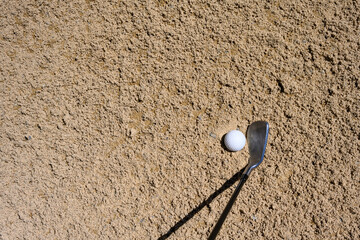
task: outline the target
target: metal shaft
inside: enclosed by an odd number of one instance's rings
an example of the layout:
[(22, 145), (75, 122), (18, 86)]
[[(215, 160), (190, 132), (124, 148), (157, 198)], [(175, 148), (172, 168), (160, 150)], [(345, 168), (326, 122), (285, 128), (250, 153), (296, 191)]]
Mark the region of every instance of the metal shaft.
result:
[(222, 226), (236, 199), (242, 187), (246, 181), (248, 177), (248, 175), (247, 174), (243, 174), (238, 185), (235, 190), (229, 201), (219, 219), (213, 230), (210, 235), (208, 239), (209, 240), (214, 240), (216, 237)]

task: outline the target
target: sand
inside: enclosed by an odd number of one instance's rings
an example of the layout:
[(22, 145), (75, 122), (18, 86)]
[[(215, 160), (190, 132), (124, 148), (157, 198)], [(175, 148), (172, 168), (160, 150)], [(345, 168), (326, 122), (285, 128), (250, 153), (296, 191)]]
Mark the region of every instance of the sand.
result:
[(237, 180), (248, 159), (248, 149), (233, 153), (224, 150), (220, 140), (226, 132), (237, 128), (244, 132), (254, 120), (267, 120), (270, 125), (270, 133), (264, 161), (251, 175), (242, 190), (217, 239), (360, 239), (360, 175), (359, 79), (360, 75), (360, 1), (230, 1), (90, 1), (31, 1), (0, 1), (0, 239), (205, 239), (211, 231), (235, 188)]

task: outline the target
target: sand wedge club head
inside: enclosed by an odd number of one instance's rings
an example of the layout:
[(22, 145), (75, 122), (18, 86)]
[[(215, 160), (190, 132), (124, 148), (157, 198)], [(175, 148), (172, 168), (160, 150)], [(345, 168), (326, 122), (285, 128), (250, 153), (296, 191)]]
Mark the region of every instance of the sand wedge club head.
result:
[(211, 240), (215, 239), (222, 225), (231, 209), (231, 208), (235, 201), (242, 187), (253, 169), (260, 165), (263, 160), (265, 152), (268, 137), (269, 127), (268, 122), (264, 121), (256, 121), (249, 126), (247, 130), (247, 139), (249, 150), (250, 157), (249, 158), (248, 163), (240, 179), (240, 181), (223, 212), (208, 239)]
[(244, 172), (246, 174), (249, 176), (251, 171), (255, 168), (260, 165), (260, 164), (263, 160), (265, 152), (268, 136), (269, 128), (269, 124), (265, 121), (258, 121), (253, 123), (248, 127), (247, 134), (247, 139), (250, 157), (247, 165)]

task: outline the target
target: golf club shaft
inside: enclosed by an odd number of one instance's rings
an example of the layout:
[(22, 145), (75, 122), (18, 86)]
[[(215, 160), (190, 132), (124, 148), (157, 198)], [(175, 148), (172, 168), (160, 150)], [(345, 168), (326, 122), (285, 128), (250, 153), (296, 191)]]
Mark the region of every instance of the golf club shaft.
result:
[(242, 187), (246, 181), (248, 177), (248, 175), (247, 174), (243, 174), (240, 179), (240, 181), (234, 192), (231, 197), (231, 198), (225, 208), (218, 221), (210, 235), (208, 239), (209, 240), (214, 240), (216, 237), (221, 228), (221, 227), (224, 222), (234, 203)]

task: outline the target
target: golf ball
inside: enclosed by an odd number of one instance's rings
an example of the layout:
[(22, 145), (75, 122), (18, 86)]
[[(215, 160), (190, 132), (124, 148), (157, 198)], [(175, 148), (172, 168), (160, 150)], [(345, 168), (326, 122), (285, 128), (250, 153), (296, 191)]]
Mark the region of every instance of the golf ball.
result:
[(246, 141), (246, 139), (244, 135), (241, 131), (236, 130), (232, 130), (226, 134), (224, 139), (224, 143), (226, 147), (229, 151), (238, 151), (242, 149), (245, 145)]

